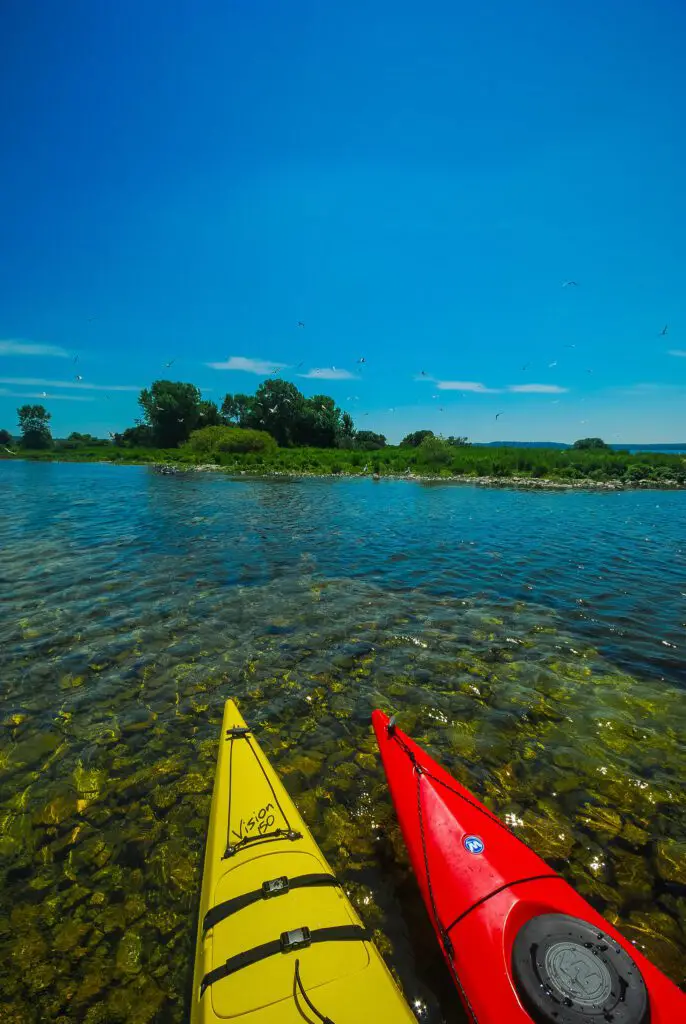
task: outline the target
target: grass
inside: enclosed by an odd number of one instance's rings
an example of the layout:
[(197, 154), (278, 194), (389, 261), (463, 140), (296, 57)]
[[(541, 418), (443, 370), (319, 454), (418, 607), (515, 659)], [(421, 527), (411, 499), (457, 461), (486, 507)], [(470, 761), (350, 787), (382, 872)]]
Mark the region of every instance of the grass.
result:
[(408, 474), (444, 477), (493, 477), (505, 480), (531, 478), (556, 482), (591, 481), (619, 481), (627, 485), (647, 480), (657, 485), (673, 482), (686, 487), (686, 459), (678, 455), (655, 453), (632, 454), (605, 450), (578, 451), (574, 450), (460, 447), (427, 453), (420, 448), (403, 448), (392, 446), (371, 452), (336, 449), (295, 448), (276, 450), (272, 453), (220, 454), (212, 459), (186, 450), (141, 448), (120, 448), (113, 446), (87, 446), (80, 449), (22, 452), (20, 457), (38, 461), (97, 462), (102, 461), (125, 464), (173, 463), (183, 466), (213, 462), (229, 471), (259, 474), (284, 473), (336, 476), (378, 472), (381, 476)]

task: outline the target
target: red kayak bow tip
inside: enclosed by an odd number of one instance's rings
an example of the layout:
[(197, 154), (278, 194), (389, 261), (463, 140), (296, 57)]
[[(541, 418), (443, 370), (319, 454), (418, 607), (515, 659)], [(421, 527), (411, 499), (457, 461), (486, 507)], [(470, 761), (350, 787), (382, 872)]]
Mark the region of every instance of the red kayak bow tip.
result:
[(586, 901), (491, 812), (404, 733), (380, 711), (375, 710), (372, 721), (394, 805), (419, 887), (445, 958), (466, 1009), (478, 1024), (639, 1024), (675, 1024), (686, 1019), (686, 996), (608, 923)]

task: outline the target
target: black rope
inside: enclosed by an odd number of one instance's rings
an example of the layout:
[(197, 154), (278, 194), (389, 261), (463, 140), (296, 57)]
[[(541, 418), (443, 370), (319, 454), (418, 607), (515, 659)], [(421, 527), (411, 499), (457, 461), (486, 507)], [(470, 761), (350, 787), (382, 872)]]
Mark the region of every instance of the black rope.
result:
[(230, 831), (231, 817), (232, 787), (232, 762), (234, 738), (233, 734), (231, 733), (230, 743), (229, 764), (229, 794), (228, 801), (227, 826), (226, 849), (230, 849), (230, 839), (231, 835)]
[(421, 802), (421, 777), (425, 773), (412, 754), (417, 781), (418, 816), (426, 878), (434, 921), (447, 956), (450, 971), (461, 994), (464, 1004), (472, 1018), (474, 1024), (478, 1024), (478, 1019), (460, 979), (454, 963), (454, 948), (451, 940), (438, 915), (431, 882), (426, 841), (424, 832)]
[[(283, 808), (280, 803), (273, 786), (260, 759), (250, 741), (249, 730), (232, 729), (227, 731), (230, 742), (229, 767), (229, 788), (226, 847), (223, 860), (229, 857), (242, 848), (261, 840), (272, 841), (283, 838), (293, 840), (302, 838), (302, 834), (293, 829)], [(249, 749), (261, 770), (276, 805), (285, 823), (285, 828), (278, 828), (268, 832), (253, 836), (245, 836), (232, 845), (231, 840), (231, 819), (232, 785), (233, 774), (232, 769), (233, 747), (235, 738), (245, 739)]]
[[(491, 821), (501, 827), (511, 835), (515, 834), (494, 814), (464, 794), (455, 789), (443, 780), (434, 775), (430, 770), (423, 766), (419, 765), (421, 772), (478, 811), (483, 814)], [(412, 763), (417, 767), (418, 763), (415, 754), (401, 738), (397, 734), (393, 734), (392, 738), (396, 741), (408, 756)]]
[(288, 832), (292, 833), (293, 830), (275, 792), (274, 788), (270, 780), (260, 759), (257, 755), (250, 742), (250, 738), (246, 736), (248, 746), (256, 760), (262, 772), (277, 806), (285, 822)]
[(501, 892), (516, 885), (539, 880), (548, 879), (562, 880), (560, 875), (552, 873), (545, 873), (534, 876), (518, 879), (514, 881), (506, 883), (498, 887), (476, 901), (464, 911), (456, 917), (454, 921), (447, 927), (446, 932), (449, 932), (470, 913), (476, 908)]
[(299, 967), (301, 962), (297, 958), (295, 962), (294, 981), (294, 997), (299, 1010), (297, 995), (297, 989), (299, 988), (301, 994), (307, 1006), (316, 1017), (322, 1024), (336, 1024), (333, 1020), (327, 1016), (322, 1014), (314, 1005), (308, 996), (301, 979)]

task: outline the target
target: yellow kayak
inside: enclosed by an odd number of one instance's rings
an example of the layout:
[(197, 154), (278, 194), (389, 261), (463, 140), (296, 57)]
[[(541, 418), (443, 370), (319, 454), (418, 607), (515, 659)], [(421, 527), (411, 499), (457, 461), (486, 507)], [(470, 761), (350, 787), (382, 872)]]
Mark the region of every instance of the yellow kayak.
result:
[(292, 802), (232, 700), (225, 705), (204, 866), (191, 1011), (191, 1024), (207, 1024), (239, 1018), (252, 1024), (373, 1024), (417, 1023), (378, 952)]

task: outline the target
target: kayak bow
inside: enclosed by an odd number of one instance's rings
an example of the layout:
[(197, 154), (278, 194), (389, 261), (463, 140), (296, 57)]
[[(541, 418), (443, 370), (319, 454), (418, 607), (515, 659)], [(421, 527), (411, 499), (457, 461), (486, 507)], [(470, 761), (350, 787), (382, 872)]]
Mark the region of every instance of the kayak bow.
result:
[(386, 776), (415, 875), (444, 956), (469, 1016), (479, 1024), (653, 1024), (671, 1024), (686, 1020), (686, 996), (535, 853), (379, 710), (371, 716)]
[(414, 1018), (375, 946), (279, 779), (232, 700), (225, 705), (205, 855), (191, 1009), (191, 1024), (215, 1024), (240, 1019), (241, 1024), (299, 1024), (327, 1021), (331, 1024), (416, 1024)]

